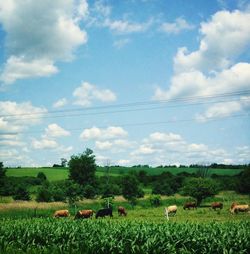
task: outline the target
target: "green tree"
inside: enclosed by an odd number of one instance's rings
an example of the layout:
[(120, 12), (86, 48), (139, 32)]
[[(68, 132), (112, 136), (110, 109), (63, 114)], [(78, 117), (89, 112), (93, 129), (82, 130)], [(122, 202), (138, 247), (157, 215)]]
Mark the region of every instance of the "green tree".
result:
[(43, 187), (39, 188), (38, 193), (37, 191), (36, 201), (39, 202), (51, 202), (52, 200), (52, 194), (49, 189), (45, 186), (41, 186)]
[(67, 163), (67, 159), (63, 158), (61, 158), (61, 165), (62, 167), (66, 167)]
[(237, 188), (238, 192), (245, 194), (250, 194), (250, 167), (247, 168), (241, 173), (239, 177), (239, 181), (237, 185)]
[(125, 176), (122, 179), (121, 188), (122, 186), (122, 193), (123, 197), (129, 201), (132, 205), (133, 206), (136, 202), (136, 198), (143, 197), (144, 195), (144, 193), (142, 189), (140, 188), (139, 183), (135, 175), (130, 174)]
[(6, 176), (6, 169), (4, 167), (3, 162), (0, 162), (0, 188), (3, 187), (5, 178)]
[(95, 155), (94, 155), (92, 150), (87, 148), (83, 153), (79, 155), (75, 155), (71, 156), (71, 158), (68, 164), (69, 166), (69, 178), (79, 184), (82, 185), (90, 184), (92, 186), (95, 181), (95, 174), (96, 170)]
[(69, 204), (72, 205), (74, 204), (81, 199), (82, 199), (83, 195), (82, 190), (80, 185), (71, 180), (67, 180), (66, 182), (65, 180), (65, 195)]
[(14, 196), (13, 194), (13, 199), (16, 200), (22, 200), (29, 201), (31, 199), (30, 196), (29, 192), (27, 188), (28, 187), (26, 187), (22, 185), (18, 186), (16, 190)]
[(183, 187), (181, 191), (183, 195), (187, 195), (192, 197), (196, 199), (198, 207), (200, 205), (203, 199), (207, 197), (211, 197), (218, 193), (219, 188), (217, 182), (216, 183), (213, 179), (207, 178), (192, 178), (190, 179), (189, 179), (185, 182)]
[(38, 172), (37, 177), (37, 178), (41, 180), (41, 182), (43, 182), (47, 180), (47, 179), (46, 175), (42, 172)]

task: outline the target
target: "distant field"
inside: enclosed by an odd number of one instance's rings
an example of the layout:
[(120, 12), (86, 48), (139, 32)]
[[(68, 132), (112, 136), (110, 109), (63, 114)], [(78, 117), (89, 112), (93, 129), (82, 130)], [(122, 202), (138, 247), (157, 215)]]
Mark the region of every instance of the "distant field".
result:
[[(38, 172), (43, 172), (47, 177), (49, 181), (54, 181), (63, 180), (68, 178), (68, 168), (55, 168), (49, 167), (51, 168), (7, 168), (7, 176), (13, 176), (17, 177), (28, 176), (37, 176)], [(173, 174), (177, 174), (183, 172), (193, 173), (197, 172), (198, 168), (174, 168), (176, 167), (168, 168), (159, 168), (137, 167), (119, 167), (111, 166), (108, 173), (112, 176), (117, 176), (125, 174), (132, 170), (138, 172), (142, 170), (146, 171), (149, 175), (157, 175), (163, 172), (170, 172)], [(210, 169), (209, 172), (210, 174), (225, 175), (234, 175), (238, 174), (243, 170), (237, 169)], [(106, 168), (102, 167), (98, 167), (97, 172), (97, 176), (103, 176), (106, 172)]]

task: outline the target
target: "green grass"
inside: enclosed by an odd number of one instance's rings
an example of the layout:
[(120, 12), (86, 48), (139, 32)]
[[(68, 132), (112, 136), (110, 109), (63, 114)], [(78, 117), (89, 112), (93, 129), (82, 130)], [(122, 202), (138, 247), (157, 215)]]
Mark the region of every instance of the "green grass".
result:
[(57, 181), (67, 179), (69, 173), (68, 168), (54, 168), (50, 167), (52, 168), (8, 168), (7, 171), (6, 175), (9, 176), (21, 177), (24, 176), (31, 176), (36, 177), (39, 172), (43, 172), (46, 176), (49, 181)]
[[(7, 168), (7, 176), (13, 176), (17, 177), (26, 176), (32, 176), (36, 177), (39, 172), (44, 172), (47, 177), (49, 181), (54, 181), (63, 180), (68, 178), (68, 168), (49, 168)], [(137, 167), (119, 167), (111, 166), (109, 172), (110, 176), (120, 176), (127, 173), (132, 170), (139, 172), (140, 170), (144, 170), (150, 175), (157, 175), (163, 172), (170, 172), (176, 174), (183, 172), (195, 173), (199, 169), (195, 168), (159, 168)], [(210, 174), (227, 175), (235, 175), (240, 173), (242, 171), (239, 169), (210, 169), (209, 172)], [(102, 167), (98, 167), (96, 174), (98, 176), (102, 176), (106, 174), (106, 168)]]

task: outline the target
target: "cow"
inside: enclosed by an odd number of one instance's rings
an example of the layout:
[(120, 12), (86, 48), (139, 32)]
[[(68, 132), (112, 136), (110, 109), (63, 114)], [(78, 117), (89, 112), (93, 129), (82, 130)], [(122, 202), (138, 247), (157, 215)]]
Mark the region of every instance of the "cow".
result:
[(54, 218), (65, 217), (69, 217), (70, 215), (68, 210), (59, 210), (55, 211), (55, 212), (53, 216)]
[(230, 208), (230, 212), (233, 214), (237, 214), (239, 212), (248, 212), (249, 210), (249, 205), (240, 205), (234, 202), (234, 204), (233, 202)]
[(127, 216), (127, 213), (124, 207), (120, 206), (118, 208), (118, 212), (119, 216), (123, 216), (121, 215)]
[(101, 209), (96, 212), (96, 217), (95, 215), (96, 219), (99, 217), (103, 217), (108, 216), (113, 217), (112, 210), (112, 208), (104, 208), (102, 209)]
[(183, 205), (183, 209), (186, 210), (188, 207), (188, 209), (193, 208), (194, 209), (195, 208), (196, 210), (197, 206), (196, 202), (187, 202)]
[(214, 202), (211, 204), (211, 208), (214, 210), (216, 210), (218, 207), (218, 209), (222, 209), (223, 207), (223, 203), (219, 202)]
[(94, 211), (92, 210), (79, 210), (76, 214), (74, 218), (75, 219), (79, 219), (84, 218), (82, 219), (87, 218), (91, 218), (93, 215)]
[(171, 214), (175, 215), (177, 211), (177, 206), (176, 205), (172, 205), (165, 208), (165, 214), (171, 215)]

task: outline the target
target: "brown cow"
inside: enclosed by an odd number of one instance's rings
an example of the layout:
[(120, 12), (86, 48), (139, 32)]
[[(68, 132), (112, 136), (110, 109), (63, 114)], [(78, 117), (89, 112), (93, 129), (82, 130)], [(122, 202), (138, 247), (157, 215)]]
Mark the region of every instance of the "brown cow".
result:
[(92, 210), (79, 210), (75, 216), (74, 219), (87, 218), (91, 218), (93, 215), (94, 211)]
[(240, 205), (234, 202), (233, 202), (230, 209), (231, 213), (234, 214), (234, 213), (237, 214), (239, 212), (248, 212), (249, 210), (249, 205)]
[(118, 208), (118, 212), (119, 216), (123, 216), (121, 215), (127, 216), (127, 213), (124, 207), (120, 206)]
[(64, 217), (69, 217), (70, 215), (68, 210), (57, 210), (56, 212), (55, 210), (54, 216), (55, 218)]
[(211, 208), (214, 210), (218, 209), (216, 208), (222, 209), (223, 207), (223, 203), (219, 202), (214, 202), (211, 204)]
[(196, 210), (197, 206), (196, 202), (187, 202), (183, 205), (183, 209), (186, 210), (188, 207), (188, 209), (193, 208), (194, 209), (195, 208)]

